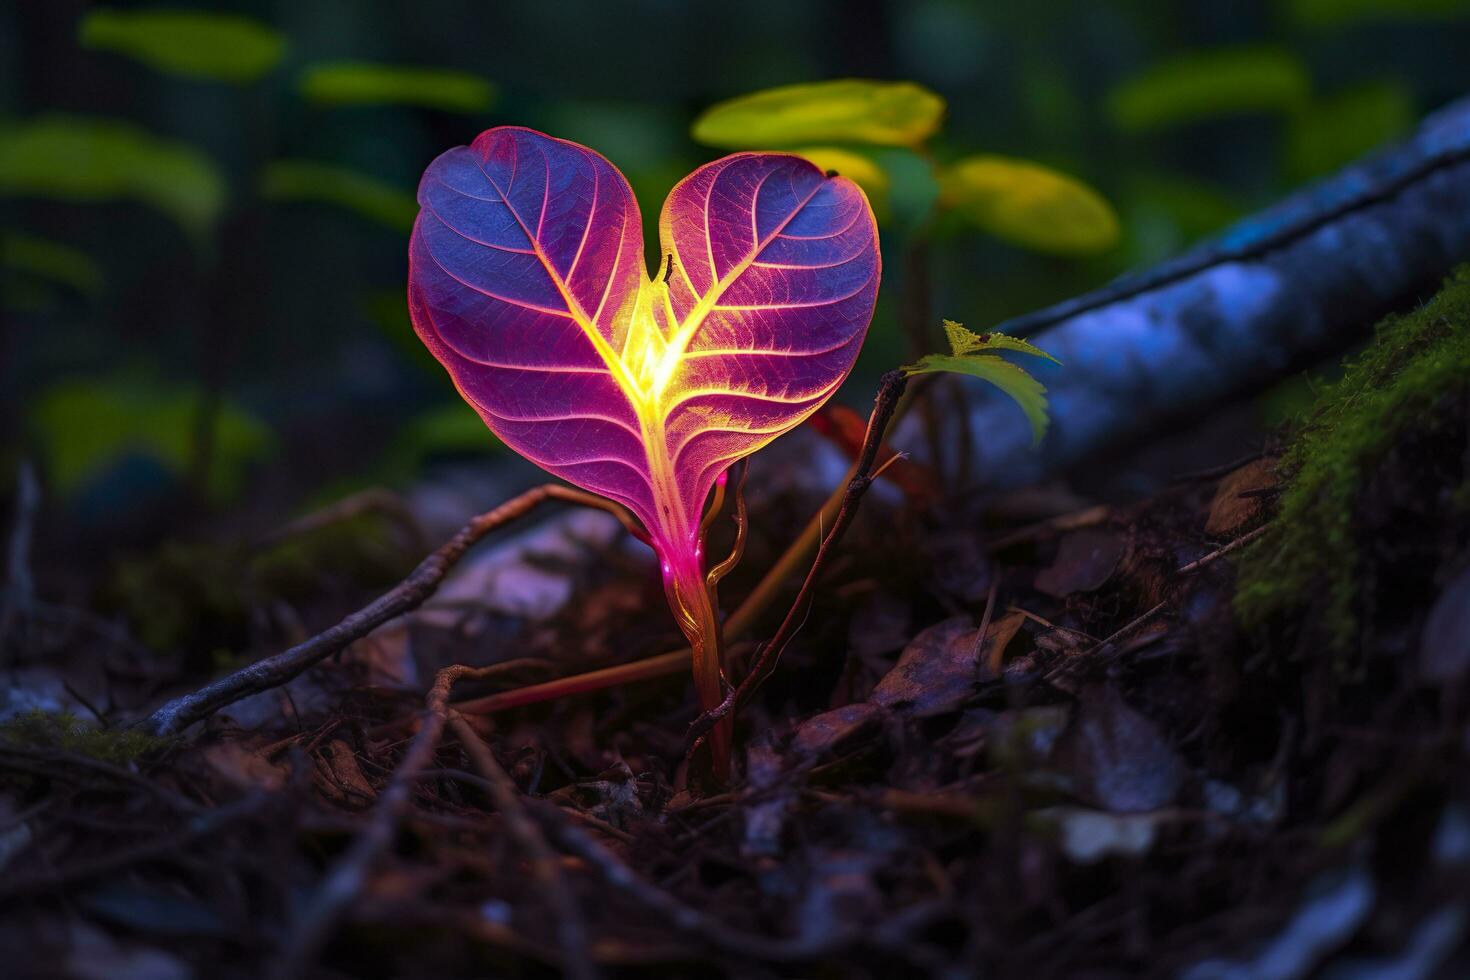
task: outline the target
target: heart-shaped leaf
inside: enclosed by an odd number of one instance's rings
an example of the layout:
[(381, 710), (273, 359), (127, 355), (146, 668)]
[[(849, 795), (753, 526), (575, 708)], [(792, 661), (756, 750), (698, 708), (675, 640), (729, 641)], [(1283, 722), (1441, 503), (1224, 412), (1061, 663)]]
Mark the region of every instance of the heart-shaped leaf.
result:
[(499, 127), (437, 158), (426, 171), (419, 189), (420, 212), (410, 245), (409, 305), (415, 328), (486, 423), (505, 443), (559, 477), (627, 505), (648, 528), (670, 577), (688, 589), (703, 588), (698, 533), (702, 507), (716, 479), (730, 464), (799, 424), (836, 390), (853, 365), (873, 311), (880, 267), (875, 218), (860, 188), (843, 177), (827, 177), (808, 161), (785, 154), (738, 153), (700, 168), (673, 188), (659, 219), (663, 261), (655, 278), (644, 271), (641, 217), (626, 180), (607, 160), (582, 146), (517, 127)]

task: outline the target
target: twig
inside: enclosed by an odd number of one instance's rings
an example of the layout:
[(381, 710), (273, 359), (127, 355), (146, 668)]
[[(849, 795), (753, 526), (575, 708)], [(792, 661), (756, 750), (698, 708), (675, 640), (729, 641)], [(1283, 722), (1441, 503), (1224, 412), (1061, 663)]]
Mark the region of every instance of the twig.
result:
[[(1047, 673), (1043, 679), (1052, 684), (1071, 672), (1091, 655), (1106, 649), (1156, 616), (1168, 606), (1168, 599), (1158, 603), (1092, 647)], [(1211, 564), (1223, 556), (1232, 552), (1254, 540), (1266, 532), (1271, 525), (1263, 525), (1220, 548), (1198, 559), (1176, 569), (1176, 574), (1182, 576), (1188, 575)]]
[(236, 802), (195, 816), (179, 829), (133, 846), (115, 850), (92, 859), (75, 863), (55, 871), (36, 874), (11, 876), (0, 885), (0, 903), (37, 891), (53, 890), (112, 874), (124, 869), (168, 857), (194, 841), (207, 837), (236, 822), (256, 815), (272, 803), (273, 798), (265, 794), (254, 794)]
[(822, 540), (804, 581), (785, 618), (771, 639), (760, 647), (747, 674), (738, 687), (729, 693), (720, 705), (701, 714), (691, 725), (686, 738), (687, 755), (692, 754), (704, 740), (717, 722), (743, 705), (774, 669), (785, 648), (805, 620), (806, 608), (828, 558), (839, 543), (855, 516), (859, 503), (873, 481), (874, 463), (885, 432), (907, 384), (907, 376), (901, 371), (891, 371), (884, 375), (870, 417), (863, 445), (852, 476), (844, 492), (836, 515)]
[(248, 696), (280, 686), (394, 618), (416, 608), (433, 595), (449, 571), (473, 545), (490, 532), (520, 518), (550, 499), (606, 510), (638, 536), (645, 534), (632, 516), (619, 505), (589, 493), (556, 484), (546, 484), (527, 491), (496, 508), (473, 519), (445, 544), (426, 558), (399, 585), (329, 629), (281, 653), (255, 663), (163, 705), (144, 722), (145, 728), (157, 736), (177, 733), (219, 709)]
[(587, 863), (610, 885), (625, 893), (656, 915), (658, 919), (675, 929), (741, 959), (758, 959), (781, 962), (811, 958), (852, 940), (853, 934), (851, 926), (837, 926), (830, 934), (820, 937), (772, 938), (731, 928), (719, 918), (696, 910), (638, 876), (613, 854), (568, 820), (558, 808), (539, 803), (530, 811), (549, 828), (552, 836), (561, 847)]
[(454, 666), (439, 671), (424, 704), (420, 727), (378, 799), (377, 806), (347, 852), (326, 877), (293, 935), (274, 975), (289, 980), (306, 974), (331, 936), (344, 910), (361, 894), (376, 863), (389, 848), (412, 799), (413, 789), (421, 771), (428, 768), (437, 750), (448, 718), (447, 702), (452, 685), (460, 678), (477, 676), (483, 670)]
[(561, 874), (558, 856), (547, 843), (536, 823), (529, 817), (516, 786), (482, 738), (459, 714), (451, 712), (448, 722), (475, 769), (486, 781), (486, 787), (496, 808), (505, 819), (507, 829), (526, 855), (535, 881), (555, 916), (558, 942), (563, 958), (562, 967), (565, 976), (587, 980), (598, 975), (590, 953), (585, 925), (574, 895)]
[(1205, 567), (1222, 557), (1255, 540), (1264, 534), (1271, 525), (1263, 525), (1220, 548), (1206, 555), (1179, 568), (1176, 572), (1181, 575), (1186, 575)]
[(17, 469), (15, 518), (8, 546), (5, 587), (0, 602), (0, 662), (4, 662), (4, 653), (10, 632), (17, 619), (28, 613), (34, 601), (34, 588), (30, 567), (30, 555), (35, 517), (40, 501), (40, 490), (33, 466), (29, 460), (23, 460)]

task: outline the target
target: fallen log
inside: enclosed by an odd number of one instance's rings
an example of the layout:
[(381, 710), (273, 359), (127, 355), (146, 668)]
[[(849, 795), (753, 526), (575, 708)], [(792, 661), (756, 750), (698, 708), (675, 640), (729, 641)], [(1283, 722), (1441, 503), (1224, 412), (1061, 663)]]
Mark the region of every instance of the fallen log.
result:
[[(1049, 388), (1054, 424), (1042, 446), (1035, 449), (1013, 405), (975, 382), (968, 419), (941, 420), (943, 447), (960, 446), (987, 488), (1016, 487), (1064, 470), (1102, 452), (1188, 422), (1231, 398), (1260, 389), (1287, 373), (1352, 345), (1384, 314), (1431, 293), (1455, 265), (1470, 259), (1470, 99), (1463, 99), (1427, 118), (1412, 137), (1325, 178), (1229, 228), (1174, 260), (1057, 305), (998, 324), (990, 329), (1030, 339), (1062, 360), (1063, 367), (1027, 365)], [(917, 447), (922, 441), (911, 428), (902, 444)]]

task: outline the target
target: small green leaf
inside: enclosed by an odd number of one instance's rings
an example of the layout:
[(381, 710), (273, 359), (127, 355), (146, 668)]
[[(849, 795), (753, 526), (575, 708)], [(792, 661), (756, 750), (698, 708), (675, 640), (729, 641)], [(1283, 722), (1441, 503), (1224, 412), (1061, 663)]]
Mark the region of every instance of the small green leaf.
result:
[(225, 203), (225, 183), (211, 162), (193, 147), (157, 138), (131, 124), (100, 118), (47, 115), (25, 123), (0, 127), (0, 194), (42, 197), (84, 203), (127, 199), (148, 204), (168, 214), (191, 234), (202, 235), (219, 215)]
[(977, 334), (955, 321), (945, 319), (942, 324), (952, 351), (951, 355), (933, 354), (924, 356), (916, 364), (906, 365), (901, 369), (908, 375), (939, 372), (961, 373), (980, 378), (993, 384), (1018, 404), (1031, 424), (1034, 442), (1040, 443), (1049, 425), (1048, 406), (1045, 387), (1021, 367), (994, 354), (979, 353), (988, 350), (1003, 350), (1038, 356), (1059, 364), (1053, 356), (1023, 340), (998, 333)]
[(103, 277), (100, 269), (86, 253), (67, 245), (28, 235), (6, 232), (3, 236), (3, 252), (0, 257), (6, 269), (73, 288), (79, 292), (94, 293), (101, 287)]
[(1352, 24), (1401, 21), (1405, 22), (1450, 20), (1470, 13), (1470, 0), (1290, 0), (1287, 9), (1291, 22), (1306, 28), (1327, 29)]
[(1217, 117), (1253, 113), (1292, 113), (1304, 107), (1311, 96), (1311, 82), (1306, 68), (1293, 53), (1274, 47), (1241, 47), (1198, 52), (1156, 65), (1113, 89), (1106, 104), (1112, 121), (1119, 129), (1131, 132), (1147, 131)]
[(955, 321), (946, 319), (942, 321), (946, 337), (954, 354), (960, 356), (977, 353), (987, 350), (1005, 350), (1038, 356), (1056, 363), (1061, 364), (1052, 355), (1022, 339), (998, 333), (977, 334)]
[(808, 160), (823, 171), (834, 172), (852, 180), (860, 186), (868, 198), (876, 214), (881, 218), (888, 212), (890, 180), (888, 174), (878, 163), (868, 156), (852, 150), (827, 146), (815, 146), (795, 149), (791, 152)]
[(409, 231), (419, 210), (414, 194), (377, 179), (337, 165), (297, 160), (278, 160), (267, 165), (261, 176), (260, 187), (262, 196), (269, 200), (325, 203), (348, 209), (395, 230)]
[(939, 175), (941, 202), (989, 233), (1017, 245), (1043, 252), (1066, 255), (1081, 255), (1102, 252), (1116, 245), (1120, 232), (1118, 217), (1105, 199), (1090, 187), (1071, 177), (1029, 161), (982, 154), (963, 159), (944, 168)]
[(1045, 387), (1022, 368), (995, 355), (941, 355), (931, 354), (923, 357), (915, 364), (905, 366), (903, 370), (909, 375), (939, 372), (960, 373), (983, 379), (993, 384), (1018, 404), (1030, 422), (1034, 443), (1039, 443), (1045, 435), (1049, 422)]
[(1365, 84), (1320, 101), (1293, 117), (1288, 133), (1287, 151), (1290, 170), (1300, 180), (1336, 170), (1406, 133), (1412, 128), (1415, 114), (1410, 94), (1402, 83), (1381, 82)]
[[(116, 377), (62, 382), (47, 389), (32, 407), (32, 419), (47, 453), (48, 474), (63, 493), (70, 493), (125, 455), (138, 452), (155, 458), (178, 477), (186, 475), (193, 451), (199, 394), (194, 387), (161, 385), (148, 378)], [(239, 407), (226, 403), (219, 409), (214, 436), (214, 468), (209, 475), (209, 489), (214, 499), (225, 500), (237, 493), (247, 465), (265, 454), (273, 441), (266, 426)]]
[(729, 100), (707, 109), (693, 124), (693, 139), (708, 145), (732, 148), (780, 148), (808, 143), (843, 142), (892, 146), (912, 146), (922, 143), (938, 129), (946, 107), (943, 98), (914, 82), (892, 82), (857, 79), (844, 79), (771, 88)]
[(410, 67), (358, 62), (334, 62), (312, 66), (305, 71), (299, 82), (299, 90), (307, 101), (322, 106), (403, 105), (463, 113), (485, 112), (497, 98), (497, 86), (477, 74), (447, 69)]
[(124, 11), (102, 7), (85, 14), (80, 24), (79, 41), (84, 48), (108, 51), (130, 57), (155, 70), (176, 75), (236, 83), (251, 82), (273, 69), (285, 54), (285, 36), (257, 20), (237, 15), (163, 9)]

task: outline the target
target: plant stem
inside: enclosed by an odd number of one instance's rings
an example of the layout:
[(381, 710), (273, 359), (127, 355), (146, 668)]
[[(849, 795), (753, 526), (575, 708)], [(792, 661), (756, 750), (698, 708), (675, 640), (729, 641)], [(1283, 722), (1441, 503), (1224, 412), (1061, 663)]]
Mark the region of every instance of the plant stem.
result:
[[(725, 697), (721, 624), (699, 563), (680, 563), (672, 572), (667, 583), (670, 601), (691, 648), (694, 684), (701, 711), (708, 711), (719, 705)], [(712, 778), (721, 787), (729, 781), (733, 720), (726, 718), (710, 732)]]

